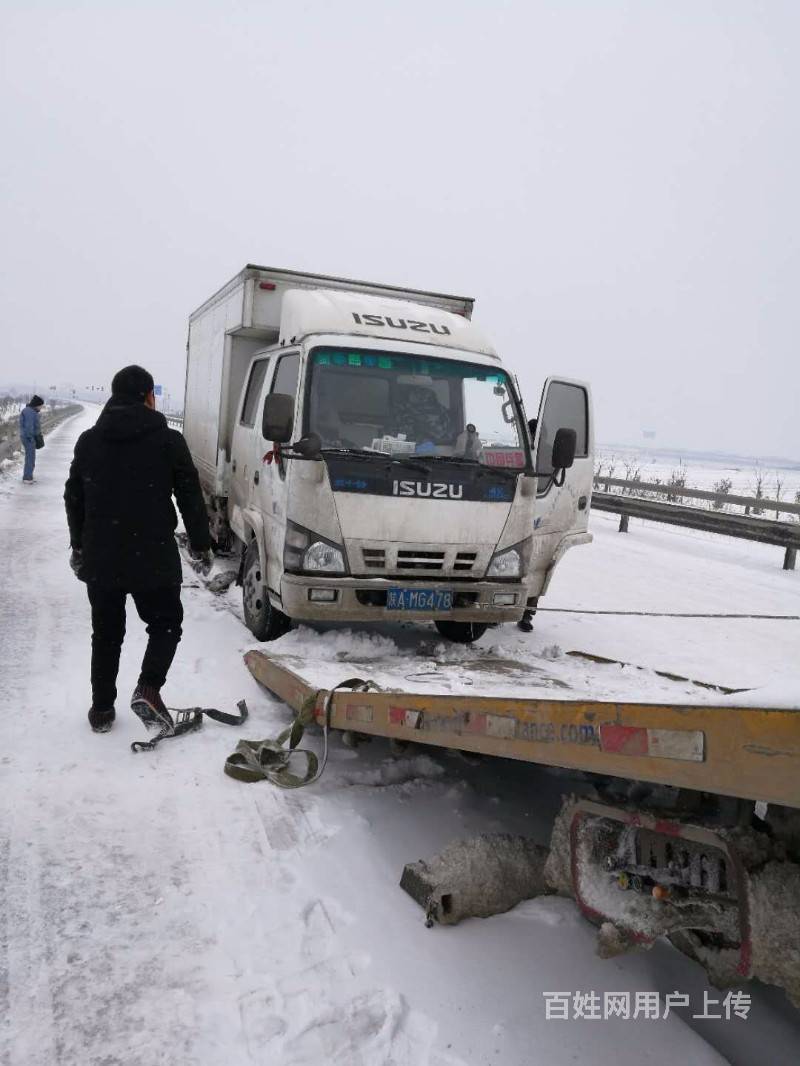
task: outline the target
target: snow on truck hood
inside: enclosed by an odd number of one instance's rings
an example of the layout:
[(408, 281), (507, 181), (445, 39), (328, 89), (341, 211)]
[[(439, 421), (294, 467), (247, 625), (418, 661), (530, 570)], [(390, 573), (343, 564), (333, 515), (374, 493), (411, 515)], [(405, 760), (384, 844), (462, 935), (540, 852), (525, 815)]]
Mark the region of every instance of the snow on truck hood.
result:
[(443, 309), (402, 300), (326, 289), (289, 289), (284, 293), (281, 311), (280, 340), (285, 343), (313, 334), (343, 334), (385, 338), (389, 340), (428, 343), (497, 358), (496, 350), (478, 328), (466, 318)]

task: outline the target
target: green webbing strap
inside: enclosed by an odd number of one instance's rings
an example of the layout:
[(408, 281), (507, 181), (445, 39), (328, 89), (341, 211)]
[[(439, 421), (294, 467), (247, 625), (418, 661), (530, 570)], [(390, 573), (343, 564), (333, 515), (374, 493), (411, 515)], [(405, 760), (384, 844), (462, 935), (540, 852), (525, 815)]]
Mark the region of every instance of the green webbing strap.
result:
[[(316, 704), (321, 690), (316, 691), (305, 700), (294, 722), (274, 739), (258, 741), (242, 740), (226, 761), (223, 772), (237, 780), (247, 783), (265, 780), (286, 789), (302, 787), (317, 781), (325, 769), (328, 753), (328, 737), (333, 695), (337, 690), (346, 689), (365, 692), (379, 689), (373, 682), (352, 677), (340, 683), (327, 693), (324, 710), (323, 733), (323, 752), (321, 761), (313, 751), (298, 747), (307, 726), (314, 721)], [(291, 770), (293, 760), (304, 765), (304, 772)]]

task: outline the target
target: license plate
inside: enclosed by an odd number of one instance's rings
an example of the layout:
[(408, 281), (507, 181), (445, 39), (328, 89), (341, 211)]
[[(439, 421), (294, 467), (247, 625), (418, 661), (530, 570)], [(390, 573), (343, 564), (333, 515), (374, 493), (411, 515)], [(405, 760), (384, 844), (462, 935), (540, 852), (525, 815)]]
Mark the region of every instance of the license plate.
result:
[(453, 604), (453, 594), (452, 590), (390, 588), (387, 592), (386, 608), (390, 610), (397, 610), (439, 612), (452, 610)]

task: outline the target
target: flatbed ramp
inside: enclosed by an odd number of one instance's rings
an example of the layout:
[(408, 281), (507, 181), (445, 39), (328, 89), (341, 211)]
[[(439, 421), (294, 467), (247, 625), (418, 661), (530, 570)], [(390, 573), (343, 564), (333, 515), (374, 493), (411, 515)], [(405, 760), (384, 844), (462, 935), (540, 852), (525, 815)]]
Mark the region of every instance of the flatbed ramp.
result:
[[(331, 728), (507, 758), (800, 808), (800, 709), (726, 705), (605, 701), (525, 695), (524, 679), (515, 679), (515, 696), (412, 691), (391, 687), (381, 677), (379, 692), (333, 691), (338, 683), (358, 672), (358, 664), (335, 662), (305, 670), (302, 658), (250, 649), (245, 655), (245, 663), (258, 681), (297, 711), (313, 701), (315, 718), (322, 723), (328, 702)], [(416, 683), (405, 687), (418, 689), (425, 680), (413, 673)]]

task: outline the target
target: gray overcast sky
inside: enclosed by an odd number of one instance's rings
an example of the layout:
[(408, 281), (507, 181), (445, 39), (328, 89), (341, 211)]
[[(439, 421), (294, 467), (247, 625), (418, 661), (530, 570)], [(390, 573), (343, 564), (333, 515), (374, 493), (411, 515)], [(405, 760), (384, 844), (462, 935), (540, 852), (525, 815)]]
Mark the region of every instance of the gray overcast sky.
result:
[(0, 380), (107, 382), (119, 365), (141, 361), (176, 394), (182, 390), (186, 319), (190, 311), (248, 261), (459, 292), (477, 297), (476, 316), (521, 379), (530, 415), (549, 372), (592, 381), (599, 440), (640, 442), (642, 428), (656, 429), (658, 443), (800, 457), (798, 360), (800, 5), (796, 0), (506, 0), (439, 0), (223, 3), (58, 3), (0, 0), (0, 281)]

